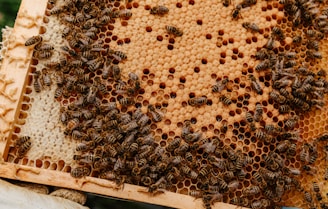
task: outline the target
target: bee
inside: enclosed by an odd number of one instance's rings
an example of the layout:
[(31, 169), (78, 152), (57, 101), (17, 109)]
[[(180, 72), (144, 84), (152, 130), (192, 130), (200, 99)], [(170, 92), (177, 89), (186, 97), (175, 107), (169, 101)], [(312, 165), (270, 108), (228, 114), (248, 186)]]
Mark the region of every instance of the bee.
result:
[(257, 209), (266, 208), (270, 206), (271, 205), (271, 201), (267, 199), (261, 199), (256, 201), (255, 201), (251, 203), (251, 208), (253, 209)]
[(173, 34), (174, 36), (181, 37), (183, 34), (183, 32), (178, 28), (174, 26), (172, 26), (166, 25), (165, 27), (166, 31), (170, 34)]
[(34, 89), (37, 93), (41, 92), (41, 86), (42, 86), (40, 81), (40, 77), (41, 75), (40, 71), (35, 71), (33, 75), (35, 76), (33, 77), (34, 79), (33, 85)]
[(42, 70), (42, 74), (43, 82), (46, 86), (50, 86), (51, 84), (51, 79), (47, 69), (45, 68), (43, 69)]
[(70, 174), (71, 174), (72, 177), (77, 178), (81, 178), (90, 174), (90, 169), (86, 167), (77, 167), (72, 169)]
[(246, 207), (250, 206), (249, 205), (249, 200), (247, 198), (239, 197), (236, 196), (234, 197), (230, 200), (230, 203), (236, 205)]
[(304, 194), (304, 200), (307, 202), (312, 204), (313, 203), (313, 199), (311, 194), (307, 191), (305, 191)]
[(314, 175), (317, 173), (317, 170), (313, 167), (309, 165), (303, 165), (302, 168), (307, 174)]
[(259, 187), (260, 186), (256, 186), (252, 185), (253, 186), (250, 186), (242, 190), (242, 195), (247, 197), (253, 195), (259, 194), (261, 191)]
[(52, 45), (48, 44), (44, 44), (38, 43), (40, 44), (35, 45), (35, 50), (42, 51), (49, 51), (54, 50), (54, 47)]
[(221, 92), (226, 86), (229, 80), (228, 78), (224, 78), (223, 80), (219, 81), (217, 81), (215, 85), (212, 86), (212, 92)]
[(286, 98), (275, 91), (272, 91), (269, 96), (270, 96), (271, 99), (281, 104), (284, 104), (286, 102)]
[(261, 140), (266, 140), (267, 138), (267, 136), (265, 132), (261, 129), (257, 129), (255, 133), (255, 137)]
[(208, 175), (209, 171), (208, 167), (206, 166), (202, 167), (199, 171), (199, 175), (204, 176), (202, 177), (206, 177)]
[(43, 39), (41, 35), (36, 35), (38, 36), (33, 36), (28, 39), (25, 43), (25, 46), (29, 46), (41, 43)]
[(21, 136), (23, 137), (19, 137), (19, 139), (17, 139), (14, 146), (17, 147), (18, 147), (27, 142), (30, 141), (30, 136)]
[(35, 51), (34, 53), (34, 57), (36, 57), (40, 59), (47, 59), (51, 57), (52, 56), (52, 52), (50, 51)]
[(253, 75), (249, 75), (249, 79), (251, 80), (252, 89), (258, 94), (262, 94), (263, 92), (262, 88), (260, 84)]
[(267, 43), (266, 44), (266, 48), (270, 50), (272, 50), (274, 47), (275, 42), (272, 36), (269, 37), (271, 38), (269, 38)]
[(150, 10), (150, 14), (157, 15), (164, 15), (168, 13), (169, 11), (170, 10), (166, 7), (162, 5), (160, 5), (158, 6), (152, 7)]
[(96, 160), (95, 156), (92, 154), (86, 154), (84, 155), (73, 155), (73, 160), (78, 161), (83, 164), (93, 164)]
[(91, 142), (80, 143), (77, 145), (76, 150), (77, 151), (83, 152), (86, 151), (91, 150), (95, 148), (95, 142), (93, 141), (89, 141)]
[(220, 101), (223, 102), (224, 105), (228, 105), (232, 104), (232, 103), (231, 99), (223, 95), (221, 96), (220, 97)]
[(119, 61), (127, 59), (127, 56), (124, 52), (120, 51), (116, 51), (113, 53), (113, 57), (114, 55), (116, 60), (117, 59)]
[(291, 110), (289, 105), (280, 105), (279, 108), (279, 112), (282, 113), (289, 113), (290, 111)]
[(155, 122), (157, 122), (162, 121), (164, 114), (162, 111), (155, 109), (155, 107), (154, 106), (150, 104), (149, 106), (148, 104), (148, 111), (152, 117)]
[[(186, 160), (190, 162), (194, 161), (193, 160), (193, 154), (192, 156), (191, 152), (186, 152), (185, 155)], [(327, 174), (327, 176), (328, 176), (328, 175)]]
[(255, 109), (254, 119), (257, 123), (258, 122), (261, 120), (262, 120), (263, 110), (262, 105), (259, 103), (257, 103)]
[(320, 201), (322, 200), (322, 197), (320, 193), (320, 188), (318, 183), (316, 182), (312, 182), (312, 187), (314, 192), (315, 192), (317, 200)]
[(30, 140), (26, 140), (24, 143), (20, 144), (17, 150), (17, 156), (18, 158), (22, 158), (30, 149), (32, 144)]
[(132, 12), (130, 10), (126, 9), (122, 10), (120, 10), (118, 14), (118, 17), (121, 18), (130, 18), (132, 16)]
[(300, 44), (302, 41), (302, 37), (298, 35), (297, 35), (292, 38), (294, 39), (292, 39), (294, 44)]
[(168, 145), (166, 148), (166, 150), (170, 152), (179, 147), (181, 142), (181, 138), (177, 137), (178, 138), (173, 139)]
[(311, 59), (322, 59), (322, 55), (321, 52), (318, 51), (308, 50), (306, 52), (307, 57)]
[(119, 80), (121, 77), (121, 70), (118, 65), (112, 65), (111, 69), (113, 76), (113, 77), (115, 80)]
[(207, 98), (203, 96), (201, 97), (195, 97), (188, 100), (188, 104), (191, 106), (196, 106), (198, 107), (206, 104), (207, 102)]
[(94, 85), (92, 85), (89, 89), (89, 91), (86, 97), (86, 101), (89, 103), (93, 103), (94, 102), (96, 98), (96, 94), (98, 90), (98, 88)]
[(258, 64), (255, 68), (256, 71), (261, 71), (269, 68), (270, 66), (270, 61), (267, 59), (263, 61)]
[(286, 140), (279, 142), (279, 143), (276, 148), (276, 150), (280, 153), (284, 152), (288, 149), (291, 144), (292, 143), (288, 140)]
[(277, 39), (281, 41), (281, 40), (285, 39), (285, 36), (281, 28), (274, 26), (272, 29), (272, 35), (277, 38)]
[(62, 38), (66, 38), (71, 32), (71, 28), (69, 27), (65, 27), (62, 32)]
[(317, 51), (319, 50), (319, 42), (314, 40), (308, 40), (307, 44), (307, 48), (309, 49), (313, 49)]
[(227, 121), (223, 121), (222, 124), (221, 128), (220, 126), (220, 130), (222, 133), (226, 133), (228, 129), (228, 125)]
[(56, 98), (56, 99), (62, 96), (63, 92), (63, 87), (57, 87), (54, 94), (54, 98)]
[(295, 126), (297, 122), (298, 118), (296, 117), (292, 117), (288, 119), (284, 122), (284, 124), (288, 129), (293, 129)]
[(190, 196), (197, 198), (201, 198), (203, 196), (203, 192), (200, 190), (190, 190), (189, 193)]
[(326, 180), (328, 180), (328, 168), (325, 169), (324, 178)]
[(148, 145), (145, 149), (144, 147), (144, 150), (139, 149), (142, 151), (138, 154), (139, 159), (140, 158), (146, 158), (150, 155), (153, 150), (153, 147), (149, 146)]
[(260, 49), (260, 50), (256, 52), (255, 57), (255, 58), (259, 60), (263, 60), (267, 58), (268, 56), (268, 54), (267, 49), (263, 48)]
[(242, 5), (239, 4), (233, 9), (232, 14), (232, 18), (233, 20), (237, 20), (237, 19), (241, 18), (240, 10), (242, 9)]
[(243, 25), (242, 26), (246, 29), (251, 31), (252, 32), (259, 32), (260, 29), (259, 28), (255, 23), (245, 22), (241, 24)]
[(186, 153), (189, 149), (189, 144), (187, 143), (182, 143), (179, 147), (174, 150), (174, 153), (177, 155), (182, 155)]
[(246, 114), (246, 118), (247, 122), (252, 123), (253, 121), (253, 115), (249, 112), (247, 110)]

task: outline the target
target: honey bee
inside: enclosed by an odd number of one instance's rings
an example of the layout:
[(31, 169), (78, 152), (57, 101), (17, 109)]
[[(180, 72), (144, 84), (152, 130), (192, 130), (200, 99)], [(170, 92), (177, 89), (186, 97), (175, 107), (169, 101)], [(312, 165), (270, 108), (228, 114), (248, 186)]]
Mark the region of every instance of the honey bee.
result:
[(249, 205), (249, 200), (247, 198), (239, 197), (235, 196), (237, 197), (233, 197), (230, 201), (230, 203), (236, 205), (246, 207), (250, 206)]
[(263, 61), (258, 64), (255, 68), (256, 71), (260, 71), (268, 69), (270, 66), (270, 61), (267, 59)]
[(189, 193), (190, 196), (197, 198), (201, 198), (203, 196), (203, 192), (199, 190), (190, 190)]
[(258, 94), (262, 94), (263, 92), (262, 88), (260, 84), (253, 75), (249, 75), (249, 79), (251, 80), (252, 89)]
[(95, 147), (95, 142), (93, 141), (89, 141), (91, 142), (80, 143), (77, 145), (76, 150), (76, 151), (80, 151), (82, 152), (94, 149)]
[(21, 136), (23, 137), (19, 137), (16, 141), (14, 146), (17, 147), (21, 146), (22, 144), (28, 141), (30, 141), (30, 136)]
[(313, 203), (313, 199), (311, 194), (307, 191), (305, 191), (304, 194), (304, 200), (309, 203), (312, 204)]
[(243, 25), (242, 26), (246, 29), (251, 31), (252, 32), (259, 32), (260, 29), (259, 28), (255, 23), (245, 22), (241, 24)]
[(313, 166), (307, 165), (303, 165), (302, 168), (307, 174), (314, 175), (318, 172), (317, 171)]
[(251, 203), (251, 208), (253, 209), (257, 209), (266, 208), (270, 206), (271, 205), (271, 201), (267, 199), (261, 199), (256, 201), (255, 201)]
[(29, 46), (41, 43), (43, 39), (41, 35), (36, 35), (38, 36), (33, 36), (28, 39), (25, 43), (25, 46)]
[(150, 9), (150, 14), (157, 15), (164, 15), (168, 13), (169, 11), (170, 10), (166, 7), (162, 5), (158, 5), (160, 6), (155, 6)]
[(232, 104), (232, 103), (231, 99), (223, 95), (221, 96), (220, 97), (220, 101), (223, 102), (224, 105), (228, 105)]
[(207, 98), (203, 96), (204, 97), (195, 97), (188, 100), (188, 104), (191, 106), (196, 106), (198, 107), (206, 104), (207, 102)]
[(130, 10), (126, 9), (122, 10), (120, 10), (118, 16), (120, 18), (130, 18), (132, 16), (132, 12)]
[(276, 148), (278, 152), (282, 153), (283, 152), (284, 152), (288, 149), (291, 144), (292, 143), (288, 140), (283, 140), (285, 141), (282, 141), (278, 144)]
[(269, 37), (271, 38), (269, 38), (267, 43), (266, 46), (267, 49), (272, 50), (274, 48), (275, 42), (272, 36)]
[(181, 138), (177, 137), (178, 138), (173, 139), (168, 145), (166, 148), (166, 150), (170, 152), (179, 147), (181, 142)]
[(290, 106), (288, 105), (283, 105), (279, 106), (279, 112), (282, 113), (289, 113), (290, 111)]
[(293, 43), (296, 44), (300, 44), (302, 41), (302, 37), (298, 35), (297, 35), (293, 37)]
[[(186, 152), (185, 157), (187, 161), (192, 162), (193, 160), (193, 156), (191, 152)], [(327, 175), (328, 177), (328, 174)]]
[(254, 119), (257, 123), (258, 122), (262, 119), (263, 109), (261, 104), (259, 103), (257, 103), (255, 109)]
[(284, 122), (284, 125), (289, 129), (293, 129), (295, 126), (297, 122), (298, 118), (297, 115), (296, 117), (292, 117), (288, 119)]
[(231, 4), (231, 0), (223, 0), (223, 6), (227, 7)]
[(215, 85), (212, 86), (212, 92), (221, 92), (226, 86), (229, 81), (229, 79), (227, 78), (222, 79), (224, 80), (218, 81), (217, 81)]
[(111, 69), (112, 71), (113, 77), (115, 80), (119, 80), (121, 76), (121, 70), (118, 65), (112, 65)]
[(92, 85), (89, 89), (89, 91), (86, 97), (86, 101), (89, 103), (93, 103), (94, 102), (96, 98), (96, 94), (98, 90), (98, 88), (94, 85)]
[(72, 169), (70, 174), (71, 174), (72, 177), (77, 178), (81, 178), (90, 174), (90, 169), (86, 167), (77, 167)]
[(222, 121), (222, 127), (221, 125), (220, 130), (222, 133), (226, 133), (228, 129), (228, 125), (227, 121)]
[(33, 75), (35, 76), (33, 77), (34, 79), (33, 85), (34, 89), (37, 93), (41, 92), (41, 86), (42, 86), (40, 81), (40, 77), (41, 75), (40, 71), (35, 71)]
[(232, 14), (232, 18), (233, 20), (237, 20), (237, 19), (241, 18), (240, 10), (242, 9), (242, 5), (239, 4), (233, 9)]
[(18, 158), (22, 158), (30, 149), (32, 144), (30, 140), (26, 140), (26, 141), (19, 145), (18, 149), (17, 150), (17, 156)]
[(247, 197), (253, 195), (259, 194), (261, 191), (259, 187), (254, 185), (250, 186), (242, 190), (242, 195)]
[(42, 51), (49, 51), (54, 50), (54, 47), (52, 45), (48, 44), (44, 44), (38, 43), (40, 44), (35, 45), (35, 50)]
[(174, 34), (172, 35), (179, 37), (183, 35), (183, 32), (179, 29), (177, 27), (173, 26), (166, 25), (165, 27), (166, 31), (170, 34)]
[(120, 51), (116, 51), (113, 53), (113, 57), (114, 55), (116, 60), (117, 59), (119, 61), (127, 59), (127, 56), (124, 52)]
[(78, 161), (83, 164), (93, 164), (96, 160), (95, 156), (92, 154), (86, 154), (82, 155), (75, 155), (73, 156), (73, 160)]
[(52, 82), (51, 83), (51, 78), (49, 74), (47, 69), (45, 68), (43, 69), (42, 70), (42, 74), (43, 82), (46, 86), (50, 86)]
[(285, 39), (285, 36), (281, 28), (274, 26), (272, 29), (272, 35), (277, 38), (277, 39), (281, 41), (281, 40)]
[(308, 50), (306, 52), (307, 57), (311, 59), (322, 59), (322, 55), (321, 52), (318, 51)]
[(63, 92), (63, 87), (57, 87), (54, 94), (54, 98), (56, 98), (56, 99), (62, 96)]
[(152, 117), (152, 118), (155, 122), (159, 122), (163, 119), (164, 115), (165, 114), (161, 111), (156, 109), (155, 108), (154, 106), (150, 104), (149, 106), (148, 104), (148, 111)]

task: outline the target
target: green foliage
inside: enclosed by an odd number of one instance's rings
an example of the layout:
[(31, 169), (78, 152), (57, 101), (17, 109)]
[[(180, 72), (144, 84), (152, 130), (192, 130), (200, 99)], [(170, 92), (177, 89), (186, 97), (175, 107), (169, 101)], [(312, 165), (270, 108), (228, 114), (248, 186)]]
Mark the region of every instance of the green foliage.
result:
[[(1, 29), (7, 25), (8, 26), (13, 27), (21, 0), (0, 0), (0, 29)], [(2, 34), (0, 30), (0, 42), (2, 38)]]

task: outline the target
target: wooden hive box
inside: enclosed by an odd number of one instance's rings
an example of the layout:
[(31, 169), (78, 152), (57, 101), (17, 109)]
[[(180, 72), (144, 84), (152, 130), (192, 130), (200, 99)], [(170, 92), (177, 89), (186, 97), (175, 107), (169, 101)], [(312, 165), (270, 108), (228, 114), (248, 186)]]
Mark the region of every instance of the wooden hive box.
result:
[[(81, 0), (51, 1), (39, 0), (35, 1), (23, 0), (13, 29), (3, 42), (0, 76), (0, 152), (3, 158), (0, 165), (0, 177), (70, 188), (109, 196), (178, 208), (236, 208), (230, 203), (253, 208), (261, 208), (286, 205), (305, 207), (316, 205), (323, 207), (328, 198), (323, 194), (321, 200), (315, 199), (321, 194), (327, 193), (325, 180), (328, 176), (325, 157), (328, 126), (326, 96), (328, 84), (326, 80), (327, 45), (327, 6), (325, 2), (281, 1), (237, 1), (232, 3), (213, 1), (117, 1), (103, 0), (87, 1)], [(313, 182), (318, 182), (320, 191), (313, 190)], [(168, 14), (159, 4), (169, 8)], [(27, 141), (18, 145), (24, 136)]]

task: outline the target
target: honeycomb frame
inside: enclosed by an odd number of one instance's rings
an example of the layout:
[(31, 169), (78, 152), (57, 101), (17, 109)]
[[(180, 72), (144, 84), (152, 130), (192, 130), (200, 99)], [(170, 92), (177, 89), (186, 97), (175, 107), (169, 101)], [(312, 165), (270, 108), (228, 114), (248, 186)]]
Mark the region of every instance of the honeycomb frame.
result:
[[(37, 183), (50, 184), (48, 183), (34, 180), (32, 176), (38, 176), (38, 178), (42, 179), (42, 174), (53, 176), (66, 176), (65, 179), (75, 183), (70, 183), (68, 187), (85, 191), (94, 190), (89, 192), (99, 193), (100, 190), (96, 192), (96, 188), (110, 188), (115, 191), (109, 193), (108, 191), (104, 192), (101, 189), (101, 194), (123, 198), (126, 198), (130, 192), (134, 191), (138, 197), (131, 197), (132, 200), (143, 201), (151, 199), (150, 203), (158, 204), (170, 206), (166, 204), (175, 196), (175, 198), (180, 197), (187, 198), (187, 201), (177, 201), (180, 202), (184, 202), (181, 206), (177, 206), (176, 204), (172, 205), (173, 207), (186, 208), (185, 202), (187, 202), (198, 205), (196, 206), (192, 206), (188, 205), (188, 207), (201, 207), (202, 203), (198, 200), (194, 201), (189, 201), (195, 199), (181, 195), (175, 193), (165, 192), (164, 194), (152, 196), (151, 194), (141, 194), (146, 190), (145, 188), (127, 184), (124, 184), (124, 190), (116, 192), (116, 186), (114, 183), (91, 177), (84, 177), (81, 179), (75, 179), (66, 174), (60, 172), (44, 170), (44, 169), (38, 167), (45, 167), (51, 170), (61, 170), (66, 171), (65, 162), (61, 163), (53, 163), (46, 161), (46, 163), (37, 160), (35, 161), (23, 158), (20, 164), (13, 164), (6, 162), (10, 156), (10, 146), (12, 146), (12, 142), (10, 142), (12, 136), (12, 132), (8, 132), (9, 129), (13, 129), (15, 134), (20, 132), (14, 124), (24, 125), (24, 120), (20, 120), (21, 118), (25, 119), (24, 114), (22, 117), (21, 112), (17, 110), (26, 108), (26, 103), (24, 96), (26, 92), (25, 86), (31, 85), (32, 80), (30, 75), (28, 75), (30, 68), (26, 71), (22, 70), (15, 72), (10, 71), (7, 69), (24, 69), (30, 62), (34, 62), (32, 58), (28, 59), (24, 58), (24, 53), (28, 54), (28, 57), (32, 57), (32, 48), (26, 48), (24, 44), (27, 38), (38, 33), (43, 30), (41, 22), (47, 22), (47, 17), (43, 15), (45, 10), (51, 11), (51, 7), (43, 2), (43, 10), (37, 11), (35, 15), (31, 17), (30, 12), (35, 10), (31, 10), (23, 1), (15, 26), (14, 31), (9, 42), (5, 58), (0, 73), (5, 72), (1, 78), (4, 82), (2, 95), (10, 104), (3, 107), (7, 107), (3, 110), (1, 123), (6, 123), (3, 125), (7, 125), (8, 129), (0, 130), (5, 142), (1, 142), (0, 146), (5, 160), (2, 165), (7, 166), (8, 170), (13, 169), (11, 172), (3, 173), (3, 176), (9, 178), (22, 178), (23, 180), (32, 181)], [(328, 126), (316, 123), (315, 118), (320, 117), (320, 120), (325, 120), (324, 116), (318, 116), (321, 114), (326, 112), (324, 108), (301, 116), (299, 124), (295, 125), (302, 130), (303, 125), (305, 131), (311, 133), (306, 135), (302, 135), (304, 141), (318, 136), (328, 130)], [(189, 116), (192, 111), (192, 98), (196, 96), (205, 95), (212, 95), (209, 91), (204, 89), (198, 90), (195, 87), (193, 93), (189, 94), (189, 101), (187, 96), (189, 92), (183, 91), (185, 82), (191, 79), (193, 75), (184, 76), (180, 76), (179, 80), (180, 83), (175, 92), (184, 92), (182, 107), (185, 107), (185, 113)], [(142, 80), (148, 80), (147, 84), (150, 86), (159, 84), (160, 89), (170, 88), (174, 89), (172, 82), (176, 82), (177, 74), (173, 75), (177, 69), (178, 72), (179, 69), (170, 68), (168, 73), (162, 73), (162, 78), (167, 76), (168, 80), (167, 84), (161, 82), (159, 81), (164, 79), (159, 79), (153, 74), (148, 75), (147, 69), (144, 69), (143, 73)], [(238, 52), (243, 48), (234, 48), (235, 45), (242, 41), (237, 36), (236, 38), (223, 41), (223, 45), (228, 45), (227, 50), (221, 53), (220, 56), (224, 58), (219, 60), (221, 64), (232, 62), (240, 58), (242, 59), (244, 55)], [(275, 24), (280, 21), (281, 27), (287, 27), (289, 23), (283, 22), (283, 15), (281, 11), (281, 7), (276, 3), (271, 4), (267, 3), (272, 6), (266, 8), (262, 6), (262, 11), (273, 10), (278, 11), (278, 15), (272, 13), (272, 17), (267, 17), (267, 21), (272, 18), (275, 22), (263, 27), (269, 32)], [(231, 121), (243, 120), (244, 115), (241, 109), (236, 108), (236, 112), (232, 111), (223, 113), (224, 115), (218, 115), (216, 120), (221, 124), (224, 122), (219, 121), (234, 115), (234, 119), (228, 120), (229, 125), (228, 130), (232, 127)], [(241, 70), (231, 74), (235, 77), (229, 84), (232, 89), (236, 88), (237, 84), (245, 82), (245, 77), (241, 76), (245, 71)], [(265, 110), (266, 114), (264, 120), (272, 122), (283, 121), (288, 121), (284, 117), (280, 115), (276, 118), (271, 116), (278, 114), (275, 112), (269, 114), (266, 109), (269, 109), (270, 105), (274, 105), (270, 103)], [(236, 143), (236, 146), (241, 146), (244, 144), (238, 141), (238, 136), (243, 137), (243, 135), (238, 133), (231, 133), (229, 132), (225, 138), (228, 142), (228, 144), (232, 143)], [(253, 104), (248, 105), (248, 110), (255, 110), (256, 106), (257, 100), (265, 100), (267, 95), (260, 95), (256, 97), (252, 97), (249, 102)], [(150, 98), (152, 96), (157, 96), (157, 99), (162, 100), (171, 96), (166, 93), (162, 90), (159, 96), (153, 92), (147, 92), (145, 96), (147, 98), (148, 93)], [(250, 40), (246, 38), (246, 43), (251, 42), (257, 42), (258, 46), (265, 45), (266, 41), (265, 37), (263, 38), (257, 38), (253, 36)], [(209, 61), (209, 65), (214, 59), (213, 57), (207, 57), (207, 59), (201, 58), (201, 64), (197, 65), (203, 68)], [(219, 78), (224, 75), (219, 74), (205, 75), (201, 74), (207, 78), (203, 80), (214, 80)], [(243, 66), (247, 72), (252, 74), (253, 70), (249, 66), (255, 66), (255, 62), (252, 60), (247, 67)], [(154, 126), (158, 134), (160, 134), (167, 131), (174, 126), (170, 126), (162, 129), (157, 129), (157, 126)], [(260, 72), (260, 80), (262, 84), (267, 85), (269, 79), (264, 76)], [(197, 127), (203, 132), (207, 132), (208, 129), (214, 129), (215, 126), (210, 126), (208, 127), (204, 126), (202, 127)], [(215, 41), (211, 34), (203, 34), (207, 40), (212, 42)], [(168, 50), (174, 50), (174, 40), (173, 41), (169, 39)], [(260, 148), (264, 146), (266, 150), (265, 153), (268, 153), (268, 149), (272, 151), (271, 148), (266, 147), (261, 143), (256, 143)], [(320, 66), (324, 67), (324, 63), (327, 61), (327, 57), (324, 56), (319, 65)], [(177, 8), (185, 7), (186, 2), (183, 2), (183, 4), (179, 3), (175, 4)], [(145, 103), (150, 104), (157, 104), (155, 99), (150, 99)], [(178, 106), (169, 106), (166, 111), (166, 113), (171, 113), (171, 110)], [(278, 43), (277, 50), (282, 50), (284, 43)], [(29, 33), (19, 34), (23, 29), (29, 28)], [(231, 97), (237, 97), (239, 93), (235, 93), (236, 91), (232, 90)], [(131, 71), (131, 68), (123, 63), (122, 65), (127, 71)], [(62, 185), (54, 179), (54, 186), (66, 186)], [(148, 34), (153, 30), (148, 26), (145, 28)], [(288, 159), (285, 163), (294, 165), (295, 161), (291, 161)], [(251, 87), (246, 85), (245, 91), (250, 92)], [(259, 149), (252, 147), (253, 151), (251, 152), (261, 152)], [(290, 44), (291, 40), (288, 36), (285, 44)], [(309, 126), (309, 123), (314, 123), (321, 128), (316, 128), (313, 124)], [(220, 35), (220, 29), (219, 32), (218, 41), (220, 36), (226, 38), (225, 34)], [(321, 46), (323, 55), (326, 52), (324, 47)], [(217, 101), (213, 99), (209, 104), (212, 105), (212, 101), (216, 105)], [(220, 207), (221, 203), (216, 203), (214, 207)], [(234, 99), (233, 103), (237, 103), (239, 97)], [(170, 120), (165, 120), (164, 123), (171, 124)], [(197, 25), (202, 25), (203, 23), (197, 20)], [(150, 77), (154, 78), (153, 81), (148, 81), (149, 76)], [(301, 165), (296, 163), (295, 167), (300, 168)], [(177, 124), (177, 128), (182, 127), (181, 123)], [(147, 56), (145, 58), (141, 58), (141, 60), (146, 59), (152, 59)], [(199, 108), (200, 114), (205, 112)], [(203, 124), (204, 122), (199, 119), (199, 123)], [(187, 62), (189, 60), (182, 60), (182, 66), (183, 62)], [(20, 80), (16, 79), (17, 75), (19, 75)], [(179, 45), (179, 40), (177, 37), (176, 41)], [(235, 126), (239, 126), (239, 124), (232, 123)], [(327, 41), (322, 44), (327, 46)], [(194, 72), (199, 71), (195, 67)], [(246, 152), (250, 150), (247, 149), (242, 152)], [(319, 175), (323, 175), (322, 170)], [(319, 158), (323, 157), (320, 153)], [(193, 120), (197, 122), (197, 119), (191, 119)], [(26, 20), (20, 21), (21, 18)], [(207, 137), (211, 137), (211, 135), (207, 135)], [(173, 140), (171, 136), (169, 140)], [(22, 57), (17, 56), (22, 54)], [(171, 116), (174, 116), (172, 111)], [(192, 0), (188, 2), (191, 4)], [(207, 55), (200, 55), (204, 57)], [(218, 106), (221, 108), (225, 106)], [(239, 77), (243, 78), (239, 80)], [(183, 10), (185, 12), (189, 11)]]
[[(91, 177), (86, 177), (82, 179), (75, 179), (68, 173), (34, 167), (6, 162), (8, 154), (9, 143), (12, 132), (13, 126), (18, 117), (19, 111), (19, 107), (22, 101), (21, 95), (24, 94), (24, 86), (26, 85), (29, 68), (29, 63), (32, 58), (32, 50), (24, 46), (26, 39), (31, 36), (39, 33), (41, 23), (43, 20), (44, 12), (48, 2), (44, 0), (37, 0), (32, 2), (29, 0), (22, 0), (15, 23), (13, 31), (10, 35), (6, 45), (6, 50), (2, 61), (0, 73), (0, 79), (4, 79), (9, 84), (1, 89), (1, 93), (8, 92), (8, 98), (6, 98), (5, 103), (0, 106), (4, 108), (5, 114), (1, 115), (5, 120), (0, 120), (0, 158), (0, 177), (60, 187), (67, 188), (124, 199), (143, 202), (177, 208), (198, 208), (202, 207), (202, 200), (196, 200), (192, 197), (171, 192), (167, 192), (157, 196), (153, 196), (141, 191), (146, 191), (146, 188), (139, 186), (125, 184), (123, 189), (116, 188), (116, 184), (107, 180), (99, 179)], [(235, 206), (224, 203), (216, 203), (215, 208), (235, 208)], [(4, 99), (2, 94), (0, 100)]]

